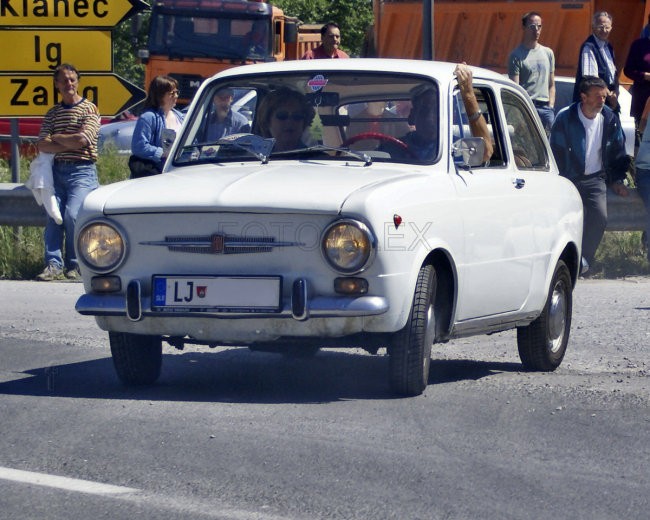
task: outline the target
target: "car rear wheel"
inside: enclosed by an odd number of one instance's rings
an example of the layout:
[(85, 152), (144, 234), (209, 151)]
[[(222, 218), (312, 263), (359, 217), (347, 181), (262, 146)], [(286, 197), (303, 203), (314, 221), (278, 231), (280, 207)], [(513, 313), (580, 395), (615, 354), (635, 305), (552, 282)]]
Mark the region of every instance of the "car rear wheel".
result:
[(160, 337), (116, 332), (109, 332), (109, 339), (114, 366), (119, 379), (128, 386), (145, 385), (154, 383), (160, 375), (162, 363), (162, 341)]
[(391, 389), (398, 394), (406, 396), (415, 396), (421, 394), (428, 384), (431, 351), (435, 336), (435, 317), (434, 306), (437, 283), (437, 275), (433, 266), (425, 265), (420, 270), (417, 281), (411, 310), (405, 328), (394, 334), (389, 351), (389, 374)]
[(572, 284), (569, 269), (561, 259), (557, 265), (555, 270), (544, 309), (541, 315), (527, 326), (517, 328), (517, 338), (519, 354), (522, 363), (526, 369), (538, 371), (553, 371), (561, 364), (567, 348), (570, 331), (572, 312)]

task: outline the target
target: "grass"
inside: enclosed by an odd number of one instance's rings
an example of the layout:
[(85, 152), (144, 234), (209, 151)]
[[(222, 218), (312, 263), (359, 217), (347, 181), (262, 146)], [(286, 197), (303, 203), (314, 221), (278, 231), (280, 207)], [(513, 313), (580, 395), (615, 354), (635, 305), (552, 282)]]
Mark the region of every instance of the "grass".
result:
[[(597, 252), (595, 265), (591, 266), (590, 273), (591, 278), (618, 278), (627, 276), (650, 275), (650, 269), (640, 231), (632, 232), (606, 232)], [(32, 279), (43, 269), (43, 228), (37, 227), (14, 228), (0, 225), (0, 279)], [(99, 179), (102, 186), (128, 178), (128, 156), (119, 155), (114, 149), (107, 148), (101, 155), (97, 164)], [(7, 162), (0, 159), (0, 183), (11, 182), (11, 171)], [(20, 172), (21, 182), (25, 182), (29, 176), (29, 161), (21, 157)]]
[[(0, 279), (28, 280), (34, 279), (36, 275), (42, 271), (44, 264), (43, 227), (20, 227), (0, 226)], [(128, 156), (119, 155), (115, 150), (107, 147), (101, 154), (97, 163), (97, 167), (100, 184), (104, 185), (126, 179), (129, 175), (128, 162)], [(8, 162), (0, 159), (0, 183), (6, 183), (11, 182), (11, 170)], [(20, 181), (24, 183), (29, 177), (29, 162), (27, 158), (21, 157), (20, 166)]]

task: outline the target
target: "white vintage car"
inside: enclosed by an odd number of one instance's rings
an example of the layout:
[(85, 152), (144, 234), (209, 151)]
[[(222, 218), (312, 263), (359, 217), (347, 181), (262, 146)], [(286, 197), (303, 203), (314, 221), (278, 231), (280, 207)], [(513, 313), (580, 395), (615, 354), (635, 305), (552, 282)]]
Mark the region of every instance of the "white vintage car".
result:
[[(489, 161), (483, 162), (484, 141), (471, 135), (452, 64), (405, 60), (319, 60), (253, 65), (223, 71), (203, 84), (173, 145), (162, 175), (105, 185), (87, 196), (77, 222), (76, 242), (85, 289), (75, 308), (82, 314), (95, 316), (99, 327), (108, 333), (117, 376), (126, 384), (150, 384), (159, 379), (163, 341), (181, 350), (185, 344), (232, 346), (306, 356), (328, 347), (356, 347), (389, 354), (388, 379), (393, 390), (400, 395), (420, 395), (428, 384), (431, 344), (456, 338), (517, 328), (518, 353), (526, 369), (549, 371), (560, 365), (567, 347), (572, 313), (572, 292), (579, 274), (583, 207), (573, 184), (560, 176), (535, 111), (523, 90), (497, 73), (473, 68), (475, 91), (495, 149)], [(213, 93), (224, 87), (248, 90), (254, 98), (253, 132), (264, 134), (265, 116), (302, 123), (303, 113), (274, 111), (266, 98), (285, 88), (297, 92), (315, 115), (293, 151), (278, 151), (277, 139), (253, 134), (232, 135), (209, 143), (203, 137)], [(417, 155), (409, 146), (411, 97), (426, 90), (433, 94), (434, 128), (427, 135), (429, 155)]]

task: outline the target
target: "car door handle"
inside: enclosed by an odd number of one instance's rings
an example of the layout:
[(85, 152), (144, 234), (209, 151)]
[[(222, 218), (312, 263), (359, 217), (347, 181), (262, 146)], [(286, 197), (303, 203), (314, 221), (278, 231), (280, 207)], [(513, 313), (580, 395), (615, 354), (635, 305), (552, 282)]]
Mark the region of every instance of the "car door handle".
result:
[(520, 178), (516, 178), (512, 181), (516, 189), (520, 189), (524, 187), (525, 185), (525, 179)]

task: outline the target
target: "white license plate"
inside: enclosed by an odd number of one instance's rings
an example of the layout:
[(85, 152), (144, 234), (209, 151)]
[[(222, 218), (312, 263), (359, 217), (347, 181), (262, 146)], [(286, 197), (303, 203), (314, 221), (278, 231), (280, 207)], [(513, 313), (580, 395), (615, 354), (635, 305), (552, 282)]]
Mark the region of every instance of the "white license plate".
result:
[(248, 277), (226, 276), (204, 277), (176, 276), (153, 276), (153, 310), (170, 311), (190, 310), (188, 311), (215, 310), (227, 312), (252, 312), (275, 311), (280, 310), (281, 293), (281, 277)]

